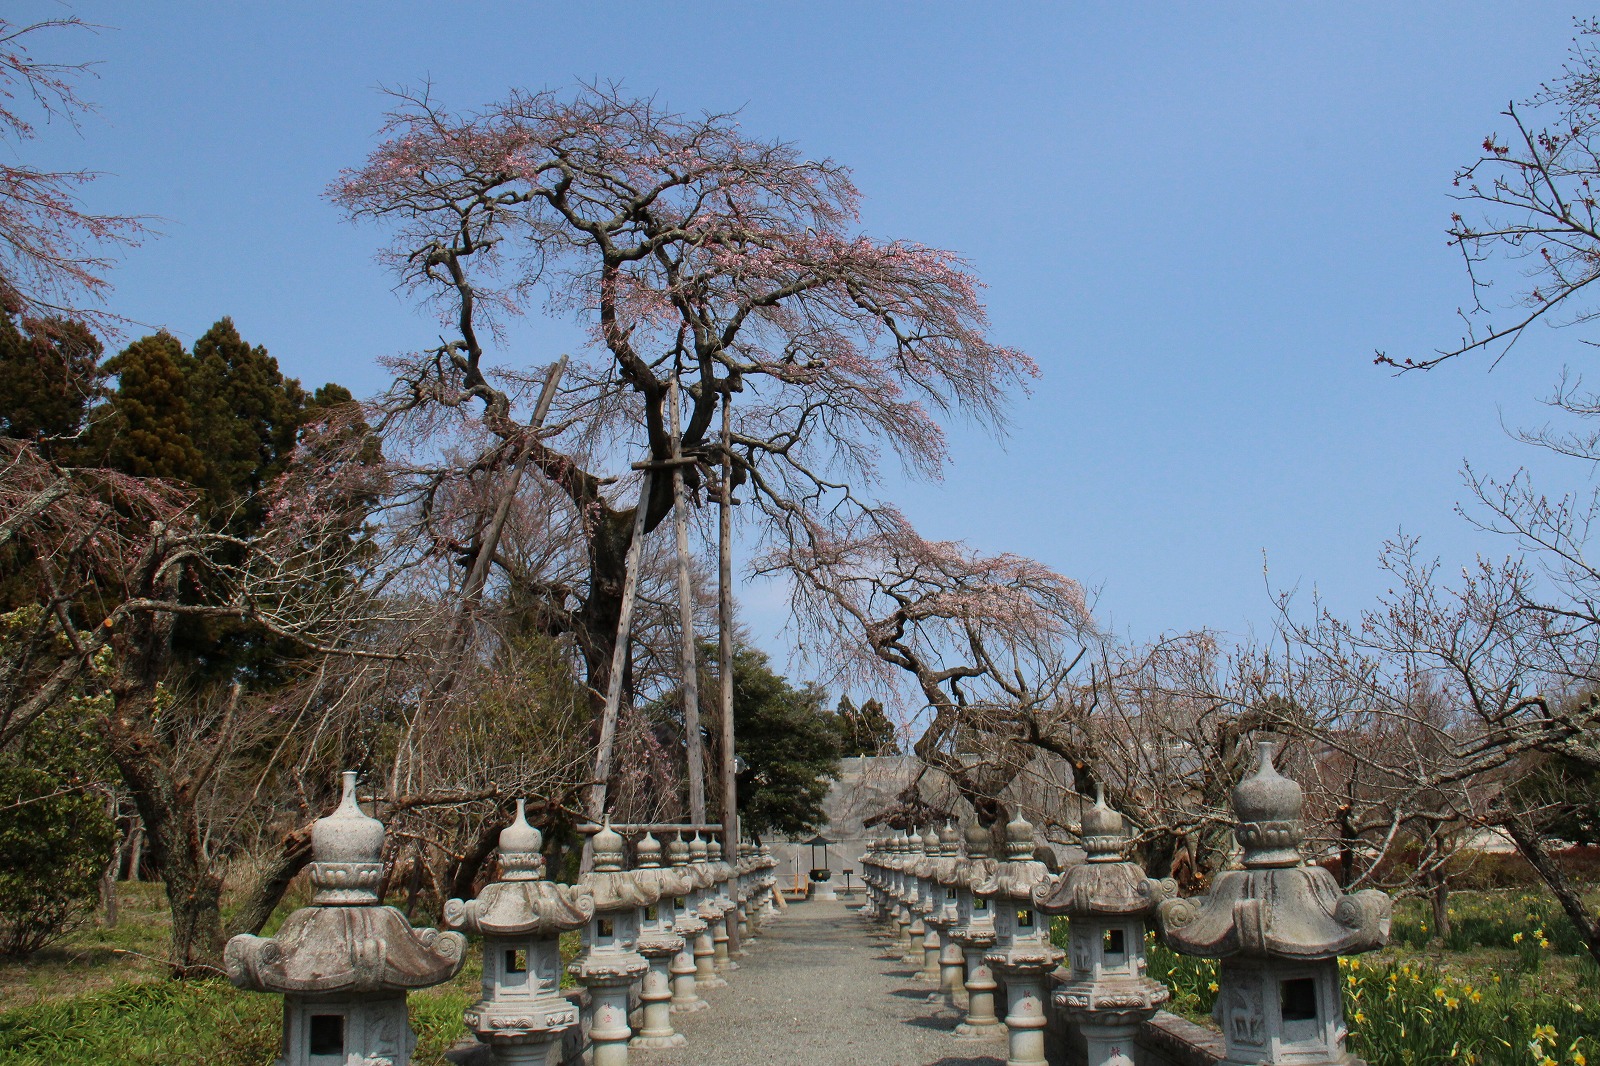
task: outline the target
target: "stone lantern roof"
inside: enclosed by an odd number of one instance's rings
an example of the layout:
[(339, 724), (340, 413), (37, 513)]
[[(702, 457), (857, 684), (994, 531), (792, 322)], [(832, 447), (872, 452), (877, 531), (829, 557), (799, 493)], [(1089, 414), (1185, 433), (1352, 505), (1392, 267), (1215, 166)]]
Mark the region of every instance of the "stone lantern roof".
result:
[(1279, 774), (1273, 764), (1274, 743), (1258, 743), (1258, 768), (1234, 790), (1233, 799), (1239, 823), (1235, 833), (1244, 850), (1243, 868), (1219, 873), (1209, 896), (1165, 901), (1157, 911), (1168, 945), (1180, 953), (1213, 958), (1247, 956), (1318, 961), (1374, 949), (1387, 943), (1392, 903), (1384, 893), (1370, 889), (1347, 895), (1341, 892), (1332, 874), (1322, 866), (1306, 865), (1299, 853), (1303, 792), (1297, 784)]
[(525, 820), (525, 802), (519, 799), (517, 818), (499, 836), (500, 880), (487, 884), (474, 900), (447, 900), (444, 915), (446, 924), (474, 933), (495, 936), (521, 936), (546, 937), (581, 928), (594, 916), (594, 898), (586, 886), (572, 887), (542, 879), (543, 860), (529, 858), (540, 855), (543, 835)]
[(1175, 895), (1177, 886), (1171, 880), (1155, 881), (1148, 878), (1141, 867), (1122, 858), (1126, 841), (1123, 817), (1105, 804), (1103, 790), (1097, 788), (1096, 804), (1082, 816), (1081, 831), (1088, 861), (1068, 867), (1058, 881), (1041, 883), (1035, 890), (1035, 901), (1039, 909), (1048, 913), (1074, 916), (1135, 917), (1150, 914), (1162, 900)]
[(381, 876), (384, 830), (382, 824), (362, 813), (356, 798), (356, 773), (343, 774), (343, 795), (336, 812), (315, 822), (312, 831), (313, 860), (310, 874), (315, 891), (312, 904), (292, 912), (272, 939), (242, 934), (229, 940), (224, 955), (226, 971), (236, 986), (257, 991), (320, 995), (401, 991), (432, 986), (451, 978), (461, 967), (467, 939), (459, 933), (413, 928), (398, 908), (379, 905), (376, 887)]
[(976, 895), (986, 898), (1000, 898), (1023, 902), (1031, 902), (1035, 887), (1050, 880), (1051, 876), (1047, 866), (1033, 857), (1033, 826), (1023, 816), (1020, 811), (1006, 827), (1006, 858), (994, 866), (992, 874), (980, 884), (974, 884), (971, 889)]

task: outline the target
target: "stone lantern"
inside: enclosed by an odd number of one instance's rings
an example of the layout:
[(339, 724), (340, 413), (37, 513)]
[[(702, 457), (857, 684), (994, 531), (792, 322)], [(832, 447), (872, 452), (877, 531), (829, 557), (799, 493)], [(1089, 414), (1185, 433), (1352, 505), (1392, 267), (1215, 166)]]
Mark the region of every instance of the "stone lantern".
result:
[(693, 947), (697, 987), (702, 992), (708, 989), (725, 987), (727, 982), (717, 971), (715, 963), (715, 930), (720, 924), (721, 912), (714, 899), (715, 872), (707, 862), (708, 850), (706, 842), (697, 832), (689, 843), (690, 871), (694, 879), (695, 889), (692, 898), (695, 914), (706, 927), (696, 932)]
[(737, 859), (734, 865), (736, 876), (737, 892), (736, 896), (738, 932), (741, 944), (756, 940), (758, 936), (758, 919), (754, 912), (754, 883), (755, 864), (754, 846), (747, 841), (739, 841), (736, 850)]
[(1221, 960), (1218, 997), (1212, 1013), (1224, 1035), (1227, 1064), (1295, 1064), (1299, 1066), (1347, 1066), (1356, 1061), (1344, 1051), (1345, 1029), (1336, 958), (1382, 947), (1389, 936), (1391, 903), (1384, 893), (1371, 889), (1343, 895), (1330, 871), (1305, 863), (1301, 855), (1303, 793), (1297, 783), (1280, 775), (1273, 764), (1274, 743), (1260, 742), (1257, 769), (1234, 789), (1233, 800), (1243, 867), (1219, 873), (1207, 897), (1164, 901), (1157, 910), (1166, 944), (1179, 953)]
[(962, 975), (964, 960), (962, 948), (953, 939), (951, 934), (960, 917), (959, 890), (965, 864), (960, 852), (960, 834), (948, 820), (939, 834), (940, 856), (933, 872), (934, 886), (934, 909), (924, 920), (937, 936), (937, 959), (940, 988), (953, 1006), (962, 997)]
[(899, 830), (891, 839), (891, 854), (887, 863), (889, 871), (889, 899), (895, 930), (895, 942), (894, 953), (902, 957), (910, 950), (911, 942), (909, 930), (911, 922), (910, 909), (906, 900), (906, 886), (909, 878), (906, 869), (911, 860), (908, 836), (904, 830)]
[(1149, 880), (1140, 866), (1124, 860), (1125, 836), (1123, 818), (1104, 804), (1103, 792), (1097, 791), (1097, 802), (1082, 818), (1081, 835), (1087, 861), (1069, 868), (1057, 884), (1041, 884), (1035, 891), (1036, 909), (1047, 915), (1065, 915), (1071, 921), (1067, 971), (1058, 974), (1052, 1003), (1085, 1038), (1087, 1066), (1134, 1066), (1133, 1043), (1138, 1027), (1171, 998), (1167, 986), (1146, 976), (1145, 923), (1160, 901), (1176, 893), (1174, 882)]
[(986, 1037), (998, 1031), (1002, 1025), (995, 1013), (996, 982), (985, 958), (986, 953), (997, 944), (992, 909), (988, 899), (975, 894), (976, 887), (987, 883), (993, 876), (998, 864), (991, 856), (993, 842), (991, 830), (975, 822), (965, 832), (967, 858), (958, 881), (957, 920), (951, 931), (951, 938), (963, 951), (965, 966), (964, 988), (966, 1003), (965, 1019), (955, 1029), (956, 1036)]
[(675, 901), (681, 878), (676, 872), (661, 866), (662, 846), (653, 835), (647, 833), (636, 845), (636, 873), (655, 882), (656, 902), (646, 905), (637, 950), (647, 959), (650, 969), (643, 979), (641, 990), (642, 1018), (640, 1030), (630, 1041), (630, 1047), (667, 1048), (683, 1046), (686, 1038), (676, 1032), (671, 1021), (672, 978), (671, 965), (684, 951), (685, 941), (674, 928)]
[(905, 838), (907, 848), (901, 868), (903, 876), (901, 897), (904, 909), (906, 925), (902, 956), (902, 962), (920, 966), (923, 961), (923, 940), (926, 930), (921, 908), (923, 901), (923, 885), (918, 871), (925, 857), (923, 839), (912, 826)]
[(998, 864), (992, 877), (974, 890), (979, 897), (989, 899), (994, 907), (995, 946), (983, 956), (1005, 983), (1007, 996), (1006, 1025), (1010, 1039), (1007, 1066), (1045, 1066), (1044, 1045), (1046, 979), (1064, 955), (1050, 943), (1048, 922), (1034, 907), (1034, 890), (1049, 885), (1051, 875), (1044, 863), (1034, 858), (1033, 826), (1019, 813), (1006, 827), (1006, 859)]
[(774, 898), (776, 891), (777, 880), (772, 871), (778, 864), (777, 860), (772, 856), (770, 846), (764, 842), (758, 847), (756, 856), (757, 870), (756, 880), (757, 898), (757, 912), (764, 923), (775, 918), (779, 912)]
[(699, 890), (695, 874), (689, 867), (690, 847), (680, 836), (676, 836), (667, 846), (667, 856), (674, 879), (671, 896), (663, 896), (662, 904), (672, 906), (673, 931), (685, 941), (685, 947), (671, 962), (672, 986), (671, 1013), (687, 1013), (706, 1009), (711, 1005), (698, 995), (695, 953), (693, 947), (697, 937), (708, 932), (706, 924), (697, 913), (697, 894)]
[(240, 988), (284, 995), (283, 1042), (279, 1066), (342, 1066), (380, 1062), (401, 1066), (408, 1065), (417, 1040), (407, 1021), (407, 992), (439, 984), (457, 974), (463, 962), (466, 939), (459, 933), (413, 928), (398, 909), (380, 905), (377, 888), (383, 873), (384, 825), (362, 813), (356, 798), (356, 773), (346, 772), (339, 808), (313, 825), (310, 878), (315, 889), (311, 905), (292, 912), (272, 939), (239, 934), (228, 941), (223, 958), (229, 978)]
[(866, 848), (860, 860), (866, 899), (860, 910), (861, 917), (874, 922), (880, 916), (879, 901), (879, 865), (881, 841), (877, 836), (868, 839)]
[(916, 911), (923, 924), (923, 932), (920, 942), (920, 958), (912, 960), (920, 963), (921, 968), (915, 976), (919, 980), (937, 983), (940, 979), (940, 940), (937, 925), (931, 920), (941, 904), (942, 891), (937, 882), (937, 875), (943, 864), (943, 843), (936, 828), (931, 823), (922, 838), (923, 856), (915, 866), (918, 888)]
[(569, 971), (588, 991), (589, 1001), (587, 1009), (593, 1066), (626, 1066), (628, 1059), (630, 987), (647, 973), (650, 964), (637, 950), (644, 909), (659, 900), (659, 887), (654, 878), (623, 870), (625, 841), (610, 827), (609, 818), (591, 841), (595, 868), (582, 881), (593, 895), (594, 916), (585, 929), (583, 955), (569, 966)]
[(723, 860), (720, 838), (714, 834), (709, 834), (707, 841), (707, 862), (713, 872), (715, 893), (712, 898), (719, 912), (716, 920), (712, 926), (714, 953), (714, 965), (719, 972), (725, 973), (739, 968), (738, 962), (733, 961), (731, 950), (737, 921), (736, 912), (737, 905), (733, 897), (733, 868)]
[(499, 836), (500, 880), (486, 885), (475, 900), (447, 900), (444, 913), (447, 924), (483, 937), (483, 998), (464, 1013), (466, 1025), (491, 1052), (500, 1066), (545, 1066), (551, 1046), (560, 1040), (564, 1032), (578, 1023), (578, 1011), (561, 991), (559, 937), (564, 931), (584, 929), (594, 917), (593, 899), (587, 889), (570, 887), (545, 880), (541, 833), (526, 822), (524, 801), (519, 800), (516, 820)]

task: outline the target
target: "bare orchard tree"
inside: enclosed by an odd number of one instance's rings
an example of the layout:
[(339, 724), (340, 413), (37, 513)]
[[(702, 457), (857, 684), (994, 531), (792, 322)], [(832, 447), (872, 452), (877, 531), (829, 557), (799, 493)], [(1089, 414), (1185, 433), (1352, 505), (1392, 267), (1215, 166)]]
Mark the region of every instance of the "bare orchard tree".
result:
[[(674, 379), (684, 399), (682, 447), (691, 497), (702, 491), (710, 467), (725, 464), (751, 494), (757, 516), (855, 514), (859, 487), (873, 480), (884, 447), (921, 474), (938, 471), (945, 441), (934, 414), (957, 408), (982, 422), (996, 423), (1005, 394), (1036, 371), (1026, 356), (988, 341), (976, 282), (956, 256), (908, 242), (871, 239), (857, 231), (858, 192), (843, 166), (807, 158), (789, 144), (750, 139), (728, 115), (685, 116), (607, 88), (584, 87), (570, 93), (518, 91), (479, 112), (452, 113), (423, 92), (397, 94), (382, 143), (363, 166), (342, 175), (329, 194), (353, 219), (377, 222), (391, 233), (382, 257), (408, 288), (438, 310), (448, 333), (440, 344), (393, 362), (394, 381), (384, 405), (389, 420), (441, 428), (471, 446), (470, 464), (485, 471), (506, 471), (518, 462), (564, 497), (587, 564), (574, 582), (547, 589), (551, 612), (578, 640), (591, 693), (606, 692), (635, 517), (633, 493), (615, 480), (635, 457), (665, 465), (674, 453), (665, 400)], [(579, 321), (589, 343), (570, 366), (544, 431), (531, 431), (522, 405), (538, 375), (504, 345), (506, 321), (536, 304)], [(671, 478), (648, 479), (643, 530), (655, 530), (674, 505)], [(730, 456), (724, 455), (715, 427), (720, 404), (738, 394)]]
[(1600, 278), (1600, 75), (1600, 20), (1578, 20), (1578, 32), (1560, 74), (1525, 103), (1510, 102), (1501, 116), (1505, 126), (1485, 136), (1477, 159), (1457, 170), (1452, 187), (1460, 206), (1451, 216), (1447, 234), (1465, 263), (1472, 300), (1457, 312), (1465, 327), (1461, 338), (1425, 358), (1391, 356), (1378, 351), (1376, 362), (1401, 369), (1427, 369), (1467, 353), (1486, 352), (1498, 360), (1536, 323), (1586, 326), (1600, 313), (1591, 284)]
[(172, 631), (179, 617), (224, 618), (243, 622), (307, 655), (389, 660), (401, 650), (362, 645), (369, 628), (358, 623), (384, 609), (352, 581), (361, 546), (351, 535), (351, 501), (371, 491), (371, 469), (331, 447), (314, 451), (317, 473), (284, 478), (262, 533), (248, 540), (214, 531), (194, 518), (187, 493), (171, 486), (99, 470), (66, 469), (46, 460), (29, 444), (0, 441), (0, 540), (15, 540), (30, 556), (41, 610), (15, 661), (8, 663), (0, 719), (0, 743), (16, 736), (76, 684), (110, 697), (103, 724), (107, 748), (143, 820), (150, 857), (165, 882), (173, 919), (173, 970), (180, 975), (206, 972), (220, 961), (222, 861), (200, 817), (211, 783), (252, 730), (247, 721), (256, 704), (237, 690), (210, 698), (187, 687), (173, 660)]
[(1322, 752), (1321, 764), (1361, 766), (1362, 788), (1347, 797), (1343, 836), (1382, 850), (1407, 837), (1419, 847), (1419, 874), (1441, 912), (1446, 884), (1441, 867), (1475, 832), (1497, 828), (1506, 831), (1545, 881), (1599, 960), (1600, 927), (1577, 887), (1561, 875), (1536, 829), (1541, 811), (1519, 784), (1544, 756), (1588, 748), (1600, 727), (1600, 700), (1586, 694), (1593, 686), (1594, 647), (1590, 628), (1572, 624), (1572, 612), (1537, 606), (1539, 587), (1523, 562), (1477, 563), (1451, 589), (1439, 581), (1438, 564), (1419, 556), (1414, 540), (1391, 543), (1384, 561), (1396, 578), (1396, 589), (1352, 625), (1323, 613), (1305, 625), (1287, 624), (1304, 653), (1305, 685), (1319, 711), (1308, 721), (1281, 724), (1308, 733)]

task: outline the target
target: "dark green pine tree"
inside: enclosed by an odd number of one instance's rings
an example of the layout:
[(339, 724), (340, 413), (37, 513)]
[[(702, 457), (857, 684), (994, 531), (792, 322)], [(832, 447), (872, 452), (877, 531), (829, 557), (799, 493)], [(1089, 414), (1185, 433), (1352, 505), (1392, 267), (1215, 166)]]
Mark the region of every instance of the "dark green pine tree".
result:
[(205, 466), (197, 482), (214, 513), (234, 512), (230, 525), (247, 532), (256, 529), (264, 515), (258, 494), (282, 472), (295, 445), (297, 431), (304, 418), (308, 398), (297, 380), (284, 378), (275, 359), (261, 346), (252, 346), (243, 340), (230, 318), (224, 316), (194, 344), (188, 395), (194, 412), (194, 438), (205, 454)]
[(133, 476), (165, 478), (196, 485), (207, 467), (205, 459), (195, 440), (188, 384), (191, 358), (177, 339), (164, 331), (135, 341), (105, 364), (103, 370), (117, 378), (116, 386), (101, 417), (97, 417), (91, 436), (93, 459)]
[[(736, 749), (747, 765), (736, 781), (741, 822), (751, 834), (780, 833), (795, 835), (813, 831), (827, 820), (821, 805), (837, 772), (840, 753), (839, 732), (820, 688), (809, 684), (796, 688), (770, 668), (768, 656), (753, 648), (737, 644), (734, 656), (734, 706)], [(702, 691), (716, 691), (715, 685)]]
[(0, 435), (34, 441), (46, 455), (55, 459), (71, 449), (71, 441), (82, 429), (89, 406), (99, 392), (104, 378), (98, 364), (102, 351), (100, 342), (80, 323), (56, 319), (16, 321), (10, 314), (0, 316)]

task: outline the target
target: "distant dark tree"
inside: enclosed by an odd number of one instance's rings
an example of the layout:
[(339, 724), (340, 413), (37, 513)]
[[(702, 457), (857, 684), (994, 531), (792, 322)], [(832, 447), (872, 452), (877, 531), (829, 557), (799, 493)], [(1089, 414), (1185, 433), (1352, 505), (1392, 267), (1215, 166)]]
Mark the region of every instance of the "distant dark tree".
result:
[(234, 524), (258, 526), (261, 516), (256, 494), (282, 472), (295, 445), (297, 432), (304, 418), (308, 399), (298, 380), (283, 377), (276, 360), (261, 346), (251, 346), (242, 338), (230, 318), (224, 316), (194, 343), (188, 390), (194, 425), (193, 436), (205, 456), (205, 465), (197, 484), (218, 511), (238, 509)]
[(894, 724), (888, 717), (881, 702), (871, 697), (858, 709), (848, 696), (841, 696), (836, 711), (835, 724), (839, 731), (841, 743), (841, 757), (899, 755), (899, 747)]
[(1547, 838), (1585, 845), (1600, 844), (1600, 765), (1590, 764), (1559, 755), (1544, 757), (1534, 771), (1517, 782), (1511, 802), (1515, 807), (1529, 812), (1538, 830)]
[(157, 477), (195, 485), (203, 476), (207, 461), (195, 441), (188, 385), (191, 358), (177, 339), (164, 331), (135, 341), (105, 364), (105, 372), (116, 377), (116, 386), (94, 431), (94, 450), (105, 464), (126, 474), (141, 477)]
[(0, 435), (40, 442), (41, 451), (50, 456), (59, 452), (58, 443), (79, 433), (102, 377), (98, 366), (102, 350), (100, 343), (83, 324), (56, 319), (32, 319), (6, 315), (0, 316)]
[(821, 805), (838, 770), (840, 740), (834, 717), (826, 708), (824, 691), (810, 684), (797, 688), (771, 669), (767, 654), (746, 646), (738, 646), (734, 656), (734, 712), (737, 750), (746, 765), (736, 781), (740, 816), (744, 828), (753, 834), (780, 833), (792, 835), (813, 831), (826, 820)]

